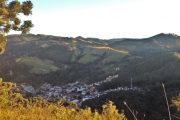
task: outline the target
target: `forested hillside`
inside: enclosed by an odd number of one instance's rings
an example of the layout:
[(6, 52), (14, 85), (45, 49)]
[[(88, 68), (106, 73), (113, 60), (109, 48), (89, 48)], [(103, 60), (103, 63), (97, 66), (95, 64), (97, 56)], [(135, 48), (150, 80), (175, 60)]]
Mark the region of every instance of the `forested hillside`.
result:
[(73, 38), (61, 37), (42, 35), (28, 35), (22, 36), (16, 35), (12, 35), (8, 37), (8, 42), (6, 52), (1, 56), (0, 61), (1, 68), (0, 69), (0, 75), (8, 80), (19, 83), (28, 83), (33, 85), (37, 87), (43, 83), (46, 82), (53, 84), (58, 84), (60, 85), (68, 83), (77, 81), (88, 84), (103, 80), (108, 76), (117, 74), (120, 76), (109, 84), (108, 83), (109, 87), (113, 87), (115, 85), (129, 85), (131, 77), (133, 79), (134, 85), (140, 86), (149, 85), (153, 85), (160, 81), (177, 81), (180, 77), (180, 68), (178, 67), (180, 63), (180, 37), (176, 35), (172, 34), (159, 34), (150, 38), (140, 39), (116, 39), (104, 40), (93, 38), (85, 38), (81, 37)]

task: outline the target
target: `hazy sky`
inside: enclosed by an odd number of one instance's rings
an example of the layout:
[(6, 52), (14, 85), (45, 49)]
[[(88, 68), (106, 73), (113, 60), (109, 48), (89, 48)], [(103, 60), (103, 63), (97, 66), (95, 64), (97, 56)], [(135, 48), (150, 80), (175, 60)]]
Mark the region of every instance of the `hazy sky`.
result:
[(108, 39), (109, 38), (122, 38), (127, 37), (132, 38), (139, 38), (148, 37), (162, 32), (167, 33), (171, 33), (180, 34), (180, 0), (31, 0), (34, 4), (33, 15), (29, 18), (33, 20), (34, 27), (31, 31), (31, 33), (38, 34), (44, 34), (62, 36), (74, 37), (78, 36), (89, 37), (95, 37)]

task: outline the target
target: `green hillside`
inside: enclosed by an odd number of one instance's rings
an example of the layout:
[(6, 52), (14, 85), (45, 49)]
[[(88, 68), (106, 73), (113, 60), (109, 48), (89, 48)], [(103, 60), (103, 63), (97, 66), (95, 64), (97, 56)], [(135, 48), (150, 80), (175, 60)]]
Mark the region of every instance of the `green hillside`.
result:
[[(87, 38), (79, 37), (73, 38), (44, 35), (24, 35), (26, 36), (12, 35), (8, 36), (8, 41), (6, 51), (0, 58), (0, 76), (9, 81), (17, 83), (26, 83), (32, 85), (37, 90), (42, 84), (47, 83), (58, 86), (78, 81), (81, 84), (85, 83), (87, 84), (100, 82), (114, 75), (118, 75), (119, 76), (110, 81), (102, 83), (96, 86), (97, 91), (100, 93), (120, 87), (129, 88), (132, 80), (133, 87), (140, 88), (142, 91), (136, 90), (113, 91), (83, 102), (82, 107), (90, 106), (93, 109), (97, 109), (102, 112), (101, 106), (108, 100), (113, 101), (119, 110), (124, 109), (125, 116), (130, 120), (132, 116), (122, 103), (125, 99), (133, 110), (137, 111), (137, 117), (141, 119), (146, 115), (145, 119), (151, 120), (167, 119), (168, 116), (165, 102), (161, 87), (161, 82), (165, 83), (167, 90), (167, 95), (169, 100), (174, 99), (174, 96), (178, 96), (180, 92), (179, 86), (180, 72), (180, 37), (173, 34), (164, 34), (162, 33), (149, 38), (139, 39), (117, 39), (103, 40), (95, 38)], [(172, 106), (171, 109), (172, 113), (178, 116), (179, 112)], [(170, 104), (178, 105), (178, 103), (174, 103), (170, 101)]]
[[(16, 35), (12, 35), (8, 36), (8, 42), (6, 52), (1, 56), (0, 61), (0, 75), (8, 80), (19, 83), (29, 83), (35, 86), (38, 86), (43, 83), (46, 82), (53, 84), (65, 84), (70, 82), (79, 81), (83, 83), (91, 83), (103, 80), (110, 75), (119, 74), (120, 77), (114, 80), (115, 85), (123, 84), (125, 85), (129, 84), (130, 79), (132, 76), (137, 86), (146, 83), (151, 83), (151, 81), (157, 81), (176, 80), (180, 78), (179, 69), (178, 65), (180, 64), (179, 54), (180, 52), (180, 37), (176, 35), (172, 34), (163, 34), (163, 33), (152, 37), (143, 39), (116, 39), (104, 40), (93, 38), (88, 38), (78, 37), (74, 38), (62, 37), (46, 35), (33, 35), (33, 34), (22, 36)], [(32, 80), (37, 82), (35, 84)]]

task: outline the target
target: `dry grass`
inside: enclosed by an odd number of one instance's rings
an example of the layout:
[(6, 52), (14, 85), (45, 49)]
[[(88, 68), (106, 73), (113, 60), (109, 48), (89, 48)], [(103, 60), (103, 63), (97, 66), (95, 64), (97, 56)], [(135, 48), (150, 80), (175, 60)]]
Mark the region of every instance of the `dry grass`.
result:
[(58, 101), (54, 103), (50, 103), (45, 101), (45, 100), (39, 98), (27, 99), (24, 98), (19, 94), (15, 92), (15, 85), (11, 83), (8, 83), (0, 81), (0, 120), (126, 120), (126, 119), (123, 113), (119, 113), (115, 106), (114, 106), (112, 102), (109, 102), (104, 105), (103, 106), (103, 111), (101, 114), (97, 112), (92, 112), (90, 108), (82, 109), (80, 109), (76, 107), (71, 106), (65, 107), (61, 105)]

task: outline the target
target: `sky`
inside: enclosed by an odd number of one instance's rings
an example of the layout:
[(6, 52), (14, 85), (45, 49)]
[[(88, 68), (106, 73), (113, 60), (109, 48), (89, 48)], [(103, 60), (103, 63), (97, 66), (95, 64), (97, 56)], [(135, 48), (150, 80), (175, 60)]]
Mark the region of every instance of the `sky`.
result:
[(30, 33), (37, 34), (43, 34), (59, 36), (68, 37), (75, 37), (79, 36), (86, 37), (92, 37), (105, 39), (116, 38), (143, 38), (152, 36), (161, 33), (172, 33), (180, 35), (180, 0), (30, 0), (34, 3), (33, 14), (27, 18), (22, 17), (22, 19), (31, 19), (34, 25)]

